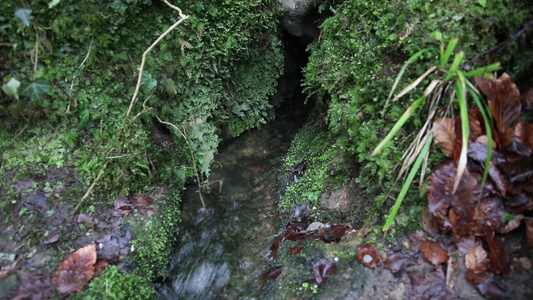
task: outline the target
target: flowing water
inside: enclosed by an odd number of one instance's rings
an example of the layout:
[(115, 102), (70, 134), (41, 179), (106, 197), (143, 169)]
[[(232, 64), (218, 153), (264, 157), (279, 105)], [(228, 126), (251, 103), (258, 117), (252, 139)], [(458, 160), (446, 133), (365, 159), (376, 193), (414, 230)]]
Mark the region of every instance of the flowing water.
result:
[[(293, 115), (276, 119), (275, 123), (267, 125), (260, 129), (248, 132), (222, 146), (212, 165), (213, 170), (209, 180), (213, 183), (213, 192), (206, 196), (206, 209), (202, 209), (197, 187), (190, 186), (183, 196), (182, 222), (179, 234), (179, 241), (171, 257), (170, 278), (158, 291), (161, 299), (260, 299), (262, 283), (259, 276), (272, 265), (266, 255), (274, 237), (278, 232), (280, 221), (277, 215), (278, 188), (276, 179), (291, 140), (301, 124), (295, 121), (298, 117)], [(218, 180), (222, 183), (220, 191)]]

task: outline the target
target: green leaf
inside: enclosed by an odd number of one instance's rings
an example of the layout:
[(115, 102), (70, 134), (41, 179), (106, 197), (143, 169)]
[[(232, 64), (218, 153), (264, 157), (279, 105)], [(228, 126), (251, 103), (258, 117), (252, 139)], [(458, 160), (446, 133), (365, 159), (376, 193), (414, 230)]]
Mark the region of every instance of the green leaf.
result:
[(12, 77), (7, 83), (3, 85), (2, 89), (8, 96), (16, 98), (18, 100), (19, 98), (18, 91), (17, 91), (21, 84), (16, 78)]
[(505, 221), (510, 221), (515, 219), (515, 216), (504, 211), (503, 213), (502, 211), (502, 219)]
[(454, 194), (458, 187), (465, 170), (466, 170), (467, 158), (467, 151), (469, 139), (469, 133), (468, 110), (468, 106), (466, 102), (466, 95), (465, 80), (461, 72), (459, 70), (458, 73), (459, 79), (455, 81), (454, 86), (460, 111), (461, 124), (462, 140), (462, 144), (460, 156), (457, 165), (457, 174), (454, 181), (453, 192)]
[(21, 85), (21, 90), (20, 94), (29, 98), (33, 101), (36, 102), (41, 102), (45, 98), (44, 97), (49, 91), (51, 87), (51, 86), (47, 80), (43, 79), (39, 79), (39, 80), (29, 83), (31, 82), (22, 82)]
[(477, 0), (477, 2), (481, 7), (486, 8), (486, 0)]
[(483, 67), (478, 68), (465, 73), (465, 77), (482, 76), (487, 73), (496, 71), (500, 69), (501, 67), (499, 61), (498, 63), (494, 63), (490, 65)]
[(157, 80), (152, 77), (152, 74), (147, 71), (144, 71), (142, 75), (141, 85), (146, 85), (149, 90), (153, 90), (157, 85)]
[(27, 8), (20, 8), (15, 11), (15, 17), (16, 17), (22, 22), (24, 26), (29, 27), (30, 25), (30, 19), (32, 11), (31, 9)]
[(428, 151), (433, 140), (433, 134), (431, 133), (423, 148), (419, 154), (412, 168), (409, 173), (407, 178), (402, 187), (402, 189), (399, 194), (382, 230), (387, 231), (392, 224), (395, 217), (400, 207), (400, 206), (408, 191), (412, 181), (416, 175), (417, 172)]
[(440, 58), (440, 63), (439, 67), (444, 67), (444, 66), (448, 61), (456, 47), (458, 42), (458, 38), (455, 38), (451, 39), (444, 53)]
[(445, 79), (445, 81), (451, 80), (450, 79), (454, 76), (455, 76), (458, 71), (458, 69), (462, 62), (464, 57), (464, 51), (463, 53), (462, 51), (455, 55), (454, 60), (451, 65), (449, 69), (449, 71)]
[(209, 151), (205, 152), (202, 162), (202, 166), (201, 171), (202, 173), (206, 172), (210, 165), (210, 164), (214, 157), (214, 155), (213, 151)]
[(397, 39), (398, 38), (396, 34), (392, 34), (388, 36), (388, 40), (393, 41)]
[(177, 94), (177, 88), (174, 81), (173, 80), (169, 78), (164, 78), (166, 79), (161, 80), (161, 86), (162, 84), (168, 94), (173, 95)]
[(49, 9), (53, 8), (55, 6), (60, 3), (61, 0), (52, 0), (48, 5)]
[(442, 33), (440, 31), (436, 31), (432, 33), (431, 33), (430, 37), (434, 40), (437, 41), (441, 41), (442, 39)]

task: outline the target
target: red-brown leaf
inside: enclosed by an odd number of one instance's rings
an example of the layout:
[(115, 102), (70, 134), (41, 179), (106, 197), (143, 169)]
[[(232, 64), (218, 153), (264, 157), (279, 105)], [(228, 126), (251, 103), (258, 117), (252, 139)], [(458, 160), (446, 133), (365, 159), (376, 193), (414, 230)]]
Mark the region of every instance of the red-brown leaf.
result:
[(114, 204), (114, 208), (113, 216), (117, 217), (121, 217), (125, 215), (129, 214), (133, 211), (134, 207), (134, 206), (124, 199), (119, 197), (117, 197)]
[(44, 244), (46, 245), (56, 243), (59, 239), (60, 235), (56, 233), (52, 235), (48, 238), (49, 239), (44, 240)]
[(439, 265), (448, 261), (448, 257), (449, 259), (448, 253), (440, 243), (433, 241), (429, 240), (425, 240), (422, 244), (422, 250), (426, 258), (434, 265)]
[(491, 299), (510, 299), (512, 298), (510, 294), (506, 291), (504, 287), (493, 279), (488, 279), (477, 285), (477, 287), (482, 295)]
[(426, 232), (431, 235), (435, 234), (439, 232), (439, 223), (437, 217), (430, 213), (426, 210), (425, 209), (422, 213), (422, 217), (423, 227)]
[(288, 252), (291, 255), (293, 255), (297, 253), (301, 252), (303, 245), (300, 241), (296, 246), (290, 248)]
[(284, 236), (277, 236), (274, 240), (270, 248), (267, 256), (268, 256), (275, 259), (276, 257), (277, 259), (277, 255), (280, 243), (284, 240)]
[(313, 265), (313, 271), (315, 282), (316, 282), (318, 286), (320, 286), (328, 279), (330, 275), (333, 275), (337, 273), (336, 264), (331, 262), (325, 258), (321, 258), (318, 262)]
[(57, 285), (56, 289), (62, 293), (68, 294), (81, 291), (86, 284), (94, 277), (94, 266), (96, 262), (97, 255), (96, 246), (94, 243), (89, 245), (79, 249), (67, 257), (64, 262), (60, 266), (58, 272), (54, 277), (53, 280)]
[(138, 193), (131, 201), (131, 203), (135, 208), (140, 209), (144, 208), (152, 204), (153, 203), (153, 199), (147, 196), (146, 196), (139, 194)]
[(333, 225), (327, 228), (324, 228), (322, 233), (320, 236), (321, 240), (326, 243), (338, 243), (345, 236), (346, 232), (349, 228), (348, 226), (344, 225)]
[(506, 258), (505, 259), (504, 250), (500, 245), (494, 231), (487, 229), (485, 233), (485, 239), (489, 245), (490, 253), (489, 255), (491, 264), (491, 270), (498, 274), (507, 275), (510, 270), (510, 265)]
[(100, 276), (109, 265), (109, 264), (106, 260), (100, 259), (102, 260), (98, 260), (94, 266), (95, 271), (94, 272), (94, 277)]
[(375, 248), (373, 244), (366, 244), (366, 245), (359, 247), (358, 251), (357, 252), (357, 256), (360, 262), (366, 267), (372, 269), (374, 269), (376, 265), (380, 262), (379, 256), (377, 254)]
[(519, 227), (524, 216), (520, 214), (518, 215), (516, 215), (513, 220), (511, 220), (507, 221), (506, 225), (502, 227), (498, 228), (497, 232), (503, 234), (509, 233)]
[(400, 250), (396, 251), (394, 251), (387, 253), (387, 258), (383, 260), (384, 266), (384, 268), (389, 270), (393, 273), (396, 273), (403, 269), (402, 268), (410, 266), (415, 264), (414, 259), (413, 261), (412, 257)]
[(479, 137), (485, 134), (485, 131), (484, 126), (481, 125), (484, 123), (482, 115), (479, 109), (480, 108), (475, 108), (468, 111), (469, 131), (470, 129), (469, 137), (470, 141), (474, 141)]
[(282, 266), (276, 266), (274, 267), (273, 267), (264, 272), (260, 277), (263, 282), (265, 282), (269, 280), (275, 280), (281, 273), (284, 267)]
[(521, 108), (520, 93), (516, 86), (512, 81), (510, 76), (506, 73), (504, 73), (497, 79), (493, 81), (483, 78), (477, 78), (476, 82), (487, 97), (490, 110), (495, 120), (499, 132), (505, 132), (506, 129), (514, 125), (521, 115)]
[(434, 136), (435, 145), (448, 157), (453, 157), (453, 152), (455, 145), (454, 122), (451, 118), (435, 117), (435, 120), (433, 124), (433, 129), (432, 129)]
[(488, 265), (489, 261), (487, 256), (487, 252), (483, 249), (481, 245), (473, 246), (465, 257), (465, 264), (468, 270), (472, 271), (475, 274), (479, 274), (483, 273), (488, 269)]
[(529, 248), (533, 248), (533, 220), (525, 220), (526, 228), (527, 246)]
[(529, 88), (531, 89), (529, 89), (522, 93), (521, 99), (522, 105), (523, 110), (533, 110), (533, 89)]

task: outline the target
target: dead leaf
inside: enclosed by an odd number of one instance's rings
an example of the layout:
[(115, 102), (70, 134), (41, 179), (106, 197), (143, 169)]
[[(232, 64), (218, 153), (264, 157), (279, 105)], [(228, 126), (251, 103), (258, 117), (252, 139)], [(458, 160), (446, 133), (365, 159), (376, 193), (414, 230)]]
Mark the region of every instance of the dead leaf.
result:
[(503, 227), (498, 228), (497, 232), (501, 234), (505, 234), (510, 232), (514, 230), (519, 227), (524, 216), (520, 214), (516, 215), (515, 215), (513, 220), (511, 220), (507, 221), (507, 224)]
[(114, 209), (113, 216), (118, 217), (123, 217), (121, 216), (127, 215), (133, 212), (134, 206), (128, 202), (128, 201), (123, 198), (117, 197), (114, 203)]
[(514, 126), (514, 125), (521, 115), (521, 108), (520, 93), (516, 86), (512, 81), (510, 76), (506, 73), (503, 73), (499, 78), (493, 81), (483, 78), (476, 78), (476, 82), (483, 92), (487, 97), (490, 111), (495, 120), (497, 126), (498, 132), (503, 133), (508, 128)]
[(411, 266), (415, 264), (413, 258), (401, 250), (395, 250), (397, 251), (392, 251), (388, 253), (387, 254), (387, 258), (383, 260), (384, 266), (384, 268), (389, 270), (393, 273), (397, 273), (405, 267)]
[(489, 175), (495, 186), (499, 192), (499, 196), (505, 197), (507, 193), (508, 192), (516, 196), (517, 192), (511, 185), (497, 167), (492, 163), (489, 166)]
[(284, 267), (282, 266), (277, 266), (273, 267), (264, 272), (260, 277), (263, 282), (265, 282), (269, 280), (274, 280), (278, 278), (281, 273)]
[(477, 138), (485, 134), (484, 125), (482, 128), (482, 124), (484, 123), (482, 115), (479, 109), (480, 108), (476, 108), (468, 111), (469, 131), (469, 138), (471, 142), (475, 141)]
[(527, 219), (529, 220), (525, 220), (526, 228), (527, 246), (529, 248), (533, 248), (533, 220)]
[(60, 266), (58, 272), (53, 278), (53, 282), (57, 284), (56, 288), (60, 293), (68, 294), (81, 291), (84, 287), (94, 276), (94, 266), (96, 262), (97, 255), (96, 246), (94, 243), (79, 249), (68, 256)]
[(505, 289), (502, 285), (493, 279), (488, 279), (477, 285), (477, 287), (481, 294), (485, 297), (486, 297), (493, 299), (509, 299), (513, 298), (511, 296)]
[(310, 211), (307, 205), (303, 204), (305, 205), (295, 205), (294, 210), (294, 217), (298, 218), (299, 217), (306, 217), (310, 212)]
[(455, 145), (454, 122), (451, 118), (444, 117), (435, 117), (435, 120), (433, 124), (433, 129), (432, 129), (434, 136), (435, 145), (448, 157), (453, 157), (453, 152)]
[(45, 240), (44, 241), (43, 243), (46, 245), (52, 244), (57, 242), (59, 239), (60, 235), (56, 233), (55, 233)]
[(366, 245), (359, 247), (357, 252), (357, 256), (361, 264), (366, 267), (370, 269), (374, 269), (380, 262), (379, 256), (377, 255), (376, 250), (373, 244), (366, 244)]
[(345, 225), (331, 225), (330, 227), (324, 228), (322, 233), (320, 234), (320, 238), (323, 242), (328, 243), (338, 243), (345, 235), (349, 227)]
[(459, 252), (465, 255), (470, 252), (472, 248), (479, 245), (477, 242), (469, 238), (461, 238), (457, 244), (457, 250), (459, 250)]
[(105, 260), (101, 259), (99, 260), (98, 260), (94, 266), (95, 271), (94, 272), (94, 277), (100, 276), (105, 270), (109, 265), (109, 263)]
[(296, 246), (290, 248), (288, 252), (291, 255), (295, 255), (297, 253), (301, 252), (303, 245), (300, 241)]
[(457, 260), (451, 256), (450, 256), (448, 260), (446, 274), (446, 290), (451, 291), (455, 285), (457, 281), (458, 273), (458, 264), (459, 264)]
[(77, 223), (95, 223), (95, 218), (92, 217), (85, 214), (79, 213), (76, 219)]
[(434, 265), (440, 265), (448, 261), (449, 255), (448, 257), (448, 253), (440, 243), (433, 241), (429, 240), (425, 240), (422, 244), (422, 250), (426, 258)]
[(141, 195), (142, 194), (137, 194), (131, 201), (131, 203), (134, 207), (138, 209), (142, 209), (152, 204), (153, 203), (153, 199), (147, 196)]
[(319, 287), (320, 286), (329, 278), (329, 276), (333, 275), (337, 273), (336, 264), (331, 262), (325, 258), (321, 258), (318, 262), (313, 265), (313, 272), (315, 281)]
[(523, 110), (533, 110), (533, 89), (530, 88), (524, 92), (523, 92), (521, 97), (522, 107)]
[(439, 223), (437, 217), (430, 213), (429, 212), (428, 210), (424, 210), (422, 213), (422, 220), (424, 229), (427, 233), (431, 235), (435, 234), (439, 232)]
[(506, 258), (505, 259), (504, 250), (500, 245), (497, 238), (496, 238), (494, 230), (487, 229), (485, 233), (485, 239), (489, 247), (490, 251), (489, 255), (491, 264), (491, 270), (498, 274), (505, 275), (509, 273), (510, 269), (510, 265)]
[(488, 264), (489, 262), (488, 257), (486, 252), (481, 245), (473, 246), (465, 257), (465, 264), (468, 270), (472, 271), (475, 274), (480, 274), (485, 272), (488, 268)]

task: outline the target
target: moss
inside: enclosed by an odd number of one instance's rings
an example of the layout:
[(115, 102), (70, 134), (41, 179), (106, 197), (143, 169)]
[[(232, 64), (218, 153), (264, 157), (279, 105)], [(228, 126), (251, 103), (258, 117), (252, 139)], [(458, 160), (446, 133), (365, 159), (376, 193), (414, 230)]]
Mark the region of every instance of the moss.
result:
[[(337, 144), (337, 140), (329, 131), (314, 124), (314, 122), (308, 122), (298, 133), (292, 142), (285, 161), (284, 168), (290, 168), (295, 166), (304, 160), (309, 161), (304, 175), (299, 177), (297, 181), (291, 182), (282, 195), (279, 205), (279, 210), (283, 212), (290, 212), (293, 208), (295, 204), (306, 204), (312, 207), (318, 207), (320, 199), (320, 195), (327, 190), (334, 190), (348, 181), (349, 170), (345, 169), (345, 159)], [(288, 172), (282, 172), (280, 179), (281, 183), (289, 183)]]

